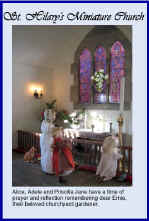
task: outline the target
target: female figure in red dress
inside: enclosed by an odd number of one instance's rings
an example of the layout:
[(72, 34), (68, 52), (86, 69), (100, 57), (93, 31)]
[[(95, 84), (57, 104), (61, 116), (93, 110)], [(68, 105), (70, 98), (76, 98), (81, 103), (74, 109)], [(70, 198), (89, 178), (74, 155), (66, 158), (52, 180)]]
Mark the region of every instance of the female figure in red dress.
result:
[(75, 162), (74, 162), (71, 149), (72, 149), (72, 146), (70, 142), (64, 138), (64, 132), (62, 128), (53, 128), (52, 132), (54, 140), (53, 143), (52, 147), (53, 149), (53, 171), (59, 178), (59, 182), (62, 183), (66, 181), (62, 178), (65, 176), (71, 174), (75, 167)]

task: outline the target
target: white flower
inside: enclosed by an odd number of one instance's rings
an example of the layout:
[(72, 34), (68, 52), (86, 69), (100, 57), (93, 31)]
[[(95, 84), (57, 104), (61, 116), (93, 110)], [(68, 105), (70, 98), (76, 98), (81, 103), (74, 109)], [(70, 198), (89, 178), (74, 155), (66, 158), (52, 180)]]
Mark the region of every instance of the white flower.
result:
[(100, 82), (99, 81), (98, 85), (101, 89), (102, 86), (102, 83)]
[(98, 71), (104, 73), (104, 69), (101, 69)]
[(76, 112), (72, 112), (70, 115), (70, 117), (75, 117), (76, 116)]
[(91, 76), (91, 80), (94, 80), (94, 76)]
[(106, 81), (108, 78), (109, 78), (107, 73), (105, 76)]

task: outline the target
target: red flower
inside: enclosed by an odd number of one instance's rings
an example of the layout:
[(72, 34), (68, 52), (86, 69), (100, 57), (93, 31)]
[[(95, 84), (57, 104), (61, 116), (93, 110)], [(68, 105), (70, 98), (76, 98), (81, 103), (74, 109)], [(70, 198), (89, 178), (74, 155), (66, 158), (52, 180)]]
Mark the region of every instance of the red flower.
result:
[(41, 116), (44, 117), (44, 112), (41, 112)]
[(41, 120), (44, 120), (44, 112), (41, 112)]
[(63, 110), (63, 113), (67, 115), (68, 115), (68, 112), (65, 110)]

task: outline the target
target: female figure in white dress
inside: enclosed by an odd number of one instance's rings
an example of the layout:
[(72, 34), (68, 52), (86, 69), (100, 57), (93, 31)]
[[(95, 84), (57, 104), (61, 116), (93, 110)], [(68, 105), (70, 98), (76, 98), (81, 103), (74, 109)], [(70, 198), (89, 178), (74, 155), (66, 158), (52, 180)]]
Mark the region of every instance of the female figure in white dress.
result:
[(42, 122), (41, 127), (41, 131), (42, 133), (40, 139), (41, 158), (41, 165), (42, 171), (48, 174), (52, 174), (53, 172), (52, 160), (53, 158), (53, 149), (51, 147), (53, 143), (52, 130), (52, 129), (54, 126), (53, 124), (54, 116), (52, 112), (52, 110), (48, 109), (50, 110), (45, 110), (44, 114), (44, 118), (45, 118)]
[(109, 180), (116, 176), (117, 166), (117, 160), (118, 160), (123, 157), (122, 156), (119, 152), (119, 147), (118, 149), (119, 141), (118, 137), (112, 136), (108, 136), (104, 141), (102, 148), (102, 152), (100, 161), (96, 171), (96, 174), (99, 178), (99, 182), (100, 182), (104, 181)]

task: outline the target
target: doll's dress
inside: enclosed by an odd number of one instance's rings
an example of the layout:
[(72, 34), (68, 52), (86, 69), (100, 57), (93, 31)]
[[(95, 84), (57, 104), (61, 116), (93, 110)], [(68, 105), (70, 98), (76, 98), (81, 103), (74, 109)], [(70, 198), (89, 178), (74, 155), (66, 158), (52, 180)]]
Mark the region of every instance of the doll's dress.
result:
[(73, 159), (72, 153), (70, 147), (65, 144), (63, 146), (63, 141), (60, 137), (56, 137), (55, 139), (54, 137), (54, 144), (55, 146), (53, 152), (53, 170), (56, 174), (58, 176), (64, 176), (68, 175), (73, 171), (75, 167), (75, 163)]
[(52, 146), (53, 142), (53, 137), (51, 133), (54, 126), (53, 124), (48, 122), (44, 120), (43, 121), (41, 125), (41, 131), (42, 133), (40, 138), (40, 142), (41, 158), (41, 167), (43, 172), (51, 174), (53, 173), (53, 162), (52, 164), (53, 156), (53, 150), (51, 146)]
[(104, 177), (104, 181), (109, 180), (116, 176), (117, 166), (117, 160), (119, 160), (122, 156), (122, 155), (118, 153), (113, 153), (115, 152), (108, 154), (110, 153), (106, 153), (102, 152), (101, 158), (99, 163), (97, 167), (96, 174), (96, 175), (100, 175), (100, 177)]

